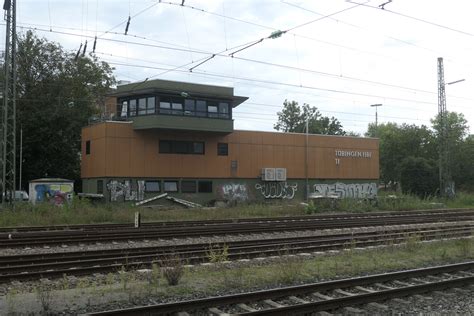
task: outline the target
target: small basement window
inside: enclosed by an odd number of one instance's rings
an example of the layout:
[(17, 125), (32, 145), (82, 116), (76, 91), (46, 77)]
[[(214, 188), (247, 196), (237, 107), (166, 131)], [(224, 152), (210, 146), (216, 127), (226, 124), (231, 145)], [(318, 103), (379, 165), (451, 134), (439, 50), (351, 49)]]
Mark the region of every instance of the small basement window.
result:
[(97, 180), (97, 191), (96, 189), (97, 194), (103, 194), (103, 180)]
[(160, 185), (160, 181), (145, 181), (145, 192), (160, 192), (161, 190)]
[(85, 152), (86, 150), (86, 155), (89, 155), (91, 150), (91, 143), (89, 139), (87, 142), (86, 140), (86, 147)]
[(197, 188), (196, 183), (196, 181), (181, 181), (181, 192), (184, 193), (196, 193)]
[(164, 181), (164, 192), (178, 192), (178, 181)]
[(212, 193), (212, 181), (199, 181), (198, 184), (198, 192), (201, 193)]
[(228, 144), (226, 143), (218, 143), (217, 146), (217, 154), (220, 156), (228, 156)]

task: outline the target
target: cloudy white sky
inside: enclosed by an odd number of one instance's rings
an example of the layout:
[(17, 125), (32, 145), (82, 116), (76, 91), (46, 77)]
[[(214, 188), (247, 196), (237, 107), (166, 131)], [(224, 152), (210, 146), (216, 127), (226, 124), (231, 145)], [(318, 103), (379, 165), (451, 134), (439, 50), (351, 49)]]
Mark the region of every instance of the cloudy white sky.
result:
[[(272, 130), (283, 101), (287, 99), (316, 106), (324, 115), (338, 117), (345, 129), (363, 134), (369, 122), (375, 121), (375, 111), (371, 104), (383, 104), (378, 110), (379, 122), (391, 122), (428, 125), (437, 112), (437, 57), (444, 57), (445, 81), (466, 80), (446, 87), (448, 110), (463, 113), (471, 126), (474, 122), (474, 60), (474, 35), (473, 2), (468, 0), (394, 0), (382, 10), (377, 7), (388, 0), (370, 0), (361, 5), (343, 0), (185, 0), (183, 7), (180, 0), (159, 1), (155, 0), (17, 0), (18, 31), (24, 32), (29, 28), (36, 28), (39, 35), (58, 42), (67, 50), (76, 51), (87, 39), (90, 52), (94, 36), (98, 35), (96, 55), (113, 66), (118, 80), (138, 81), (155, 78), (233, 86), (237, 95), (249, 96), (249, 100), (234, 110), (235, 127), (239, 129)], [(228, 55), (238, 47), (267, 37), (276, 30), (290, 30), (278, 38), (265, 40), (235, 54), (233, 58)], [(213, 54), (217, 55), (191, 72), (188, 70)], [(124, 33), (128, 15), (132, 16), (127, 37)]]

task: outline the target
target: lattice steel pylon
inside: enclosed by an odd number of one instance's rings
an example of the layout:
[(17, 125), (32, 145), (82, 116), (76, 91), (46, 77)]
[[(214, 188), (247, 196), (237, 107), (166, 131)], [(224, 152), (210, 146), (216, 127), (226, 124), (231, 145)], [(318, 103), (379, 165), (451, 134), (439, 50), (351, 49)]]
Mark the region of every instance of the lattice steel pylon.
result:
[(454, 184), (452, 180), (450, 164), (449, 151), (448, 126), (447, 116), (445, 88), (444, 73), (443, 58), (439, 56), (438, 61), (438, 107), (439, 129), (439, 175), (440, 195), (444, 197), (454, 197)]
[(13, 203), (15, 195), (14, 194), (16, 186), (16, 46), (17, 42), (16, 29), (16, 0), (5, 0), (3, 8), (5, 12), (6, 28), (5, 53), (3, 92), (3, 107), (1, 113), (0, 158), (0, 162), (2, 175), (0, 184), (2, 195), (1, 199), (2, 205), (6, 202)]

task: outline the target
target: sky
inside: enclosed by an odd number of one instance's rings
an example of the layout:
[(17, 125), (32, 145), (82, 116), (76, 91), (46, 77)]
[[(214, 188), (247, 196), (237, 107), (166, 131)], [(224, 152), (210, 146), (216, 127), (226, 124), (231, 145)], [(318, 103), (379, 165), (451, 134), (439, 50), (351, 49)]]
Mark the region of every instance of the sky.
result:
[[(437, 70), (438, 56), (443, 58), (446, 83), (462, 79), (466, 81), (446, 86), (447, 110), (463, 113), (471, 127), (474, 122), (474, 62), (472, 58), (474, 54), (474, 2), (467, 0), (395, 0), (384, 5), (384, 11), (378, 6), (389, 1), (339, 0), (184, 0), (159, 1), (155, 0), (17, 0), (17, 15), (18, 33), (34, 28), (39, 36), (60, 43), (66, 50), (75, 51), (88, 40), (87, 52), (92, 52), (92, 43), (97, 35), (95, 55), (115, 68), (116, 79), (134, 82), (155, 79), (164, 79), (234, 87), (234, 94), (249, 97), (248, 101), (234, 109), (235, 129), (272, 131), (285, 100), (316, 106), (324, 116), (335, 117), (342, 123), (344, 129), (363, 135), (369, 123), (375, 122), (375, 104), (383, 104), (377, 108), (379, 123), (391, 122), (431, 126), (430, 121), (438, 112), (438, 79)], [(287, 31), (278, 37), (268, 38), (274, 31)], [(124, 34), (129, 15), (131, 17), (127, 35)], [(0, 35), (4, 38), (4, 25)]]

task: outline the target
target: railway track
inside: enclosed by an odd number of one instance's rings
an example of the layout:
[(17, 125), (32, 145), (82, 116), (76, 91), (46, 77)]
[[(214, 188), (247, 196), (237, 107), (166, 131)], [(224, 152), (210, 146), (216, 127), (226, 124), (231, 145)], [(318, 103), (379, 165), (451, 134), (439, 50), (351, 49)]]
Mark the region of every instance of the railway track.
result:
[(0, 233), (0, 248), (31, 247), (60, 245), (67, 244), (84, 244), (102, 242), (179, 238), (247, 234), (327, 229), (374, 226), (409, 224), (474, 221), (474, 210), (460, 210), (446, 213), (434, 212), (424, 212), (415, 214), (381, 215), (372, 216), (370, 215), (350, 217), (314, 217), (289, 218), (284, 217), (255, 221), (249, 220), (237, 222), (230, 222), (216, 223), (212, 221), (208, 222), (197, 222), (192, 225), (185, 224), (181, 225), (175, 222), (159, 226), (146, 225), (140, 228), (115, 228), (102, 230), (96, 229), (87, 229), (39, 231), (29, 232), (25, 231)]
[[(260, 222), (261, 223), (269, 222), (290, 221), (323, 220), (354, 219), (381, 217), (398, 217), (434, 215), (444, 215), (449, 214), (463, 216), (474, 216), (474, 209), (434, 209), (432, 210), (406, 211), (398, 212), (388, 212), (352, 213), (338, 213), (313, 215), (270, 217), (240, 218), (236, 218), (216, 220), (209, 220), (195, 221), (191, 220), (177, 221), (165, 221), (145, 222), (140, 225), (144, 228), (165, 227), (199, 226), (221, 224), (252, 223)], [(87, 224), (40, 226), (26, 226), (0, 227), (0, 233), (37, 232), (68, 231), (82, 231), (109, 230), (134, 228), (134, 223), (124, 223), (120, 224)]]
[(150, 268), (153, 263), (162, 264), (163, 258), (178, 257), (189, 264), (196, 264), (210, 261), (210, 251), (222, 251), (225, 247), (228, 254), (225, 259), (230, 260), (246, 259), (267, 256), (276, 256), (297, 253), (311, 253), (336, 249), (351, 248), (403, 243), (411, 236), (415, 236), (419, 239), (430, 240), (446, 237), (455, 238), (470, 236), (474, 233), (474, 225), (457, 225), (434, 228), (402, 229), (394, 229), (387, 231), (362, 232), (314, 236), (236, 241), (211, 245), (206, 243), (173, 245), (174, 246), (146, 247), (101, 250), (5, 256), (0, 256), (0, 282), (6, 282), (14, 280), (32, 280), (42, 278), (53, 278), (65, 275), (83, 275), (113, 272), (124, 268), (129, 269)]
[(464, 263), (389, 273), (332, 281), (266, 290), (254, 292), (161, 304), (90, 313), (87, 315), (175, 315), (179, 313), (183, 315), (230, 315), (295, 315), (334, 310), (349, 306), (357, 306), (373, 302), (380, 302), (396, 298), (470, 285), (474, 284), (474, 262)]

